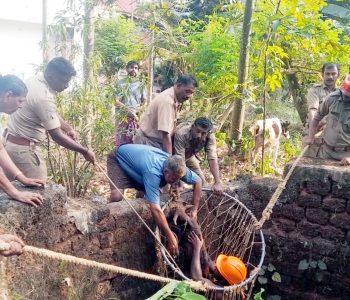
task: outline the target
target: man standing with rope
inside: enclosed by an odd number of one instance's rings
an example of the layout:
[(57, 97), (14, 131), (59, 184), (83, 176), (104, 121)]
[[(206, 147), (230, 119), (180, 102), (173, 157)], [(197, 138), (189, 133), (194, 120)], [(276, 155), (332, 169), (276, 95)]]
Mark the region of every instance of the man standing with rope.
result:
[(119, 147), (115, 152), (110, 154), (107, 161), (107, 165), (108, 175), (113, 184), (111, 184), (111, 201), (115, 202), (123, 200), (123, 189), (128, 188), (134, 188), (140, 191), (144, 191), (146, 200), (147, 200), (154, 219), (158, 226), (166, 236), (169, 243), (169, 250), (173, 256), (178, 254), (178, 242), (173, 233), (170, 229), (163, 211), (160, 206), (160, 188), (168, 183), (171, 184), (178, 182), (180, 179), (189, 184), (194, 184), (193, 199), (193, 204), (191, 216), (196, 217), (202, 193), (202, 181), (197, 174), (186, 167), (184, 159), (180, 156), (176, 155), (171, 156), (167, 153), (155, 147), (144, 145), (127, 144)]

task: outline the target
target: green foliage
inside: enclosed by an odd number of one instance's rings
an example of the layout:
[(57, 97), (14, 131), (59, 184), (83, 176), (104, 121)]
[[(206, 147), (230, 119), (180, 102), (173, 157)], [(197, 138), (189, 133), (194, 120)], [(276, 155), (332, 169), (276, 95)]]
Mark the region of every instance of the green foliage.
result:
[(327, 266), (325, 262), (322, 260), (317, 260), (317, 261), (309, 259), (309, 260), (304, 259), (300, 261), (299, 260), (298, 269), (303, 271), (309, 269), (316, 269), (323, 270), (321, 271), (327, 270)]
[(269, 262), (268, 266), (263, 265), (261, 269), (259, 270), (258, 275), (258, 282), (263, 285), (264, 285), (268, 283), (269, 278), (273, 281), (279, 283), (281, 283), (282, 282), (281, 275), (277, 272), (275, 267), (270, 263)]
[(116, 18), (99, 21), (96, 25), (95, 50), (95, 55), (101, 59), (102, 63), (102, 72), (110, 77), (117, 73), (129, 60), (140, 60), (144, 58), (144, 46), (141, 42), (141, 34), (135, 25), (135, 23), (122, 17), (116, 17)]
[[(112, 110), (114, 110), (114, 89), (110, 86), (99, 86), (95, 83), (91, 82), (83, 87), (77, 85), (73, 87), (71, 91), (60, 96), (58, 100), (58, 106), (60, 109), (60, 113), (66, 121), (71, 124), (80, 135), (80, 142), (84, 145), (88, 146), (93, 149), (98, 156), (105, 156), (114, 147), (114, 121), (112, 117)], [(90, 182), (94, 174), (92, 166), (78, 153), (65, 149), (54, 143), (49, 142), (48, 149), (48, 156), (50, 175), (55, 182), (62, 184), (67, 188), (68, 195), (74, 197), (80, 197), (90, 190)]]
[(259, 292), (254, 295), (254, 300), (263, 300), (262, 294), (264, 293), (265, 289), (261, 288)]
[(153, 296), (147, 299), (148, 300), (176, 299), (181, 300), (203, 300), (207, 299), (204, 296), (194, 293), (188, 285), (184, 283), (180, 282), (172, 282), (170, 283), (169, 283), (165, 286)]

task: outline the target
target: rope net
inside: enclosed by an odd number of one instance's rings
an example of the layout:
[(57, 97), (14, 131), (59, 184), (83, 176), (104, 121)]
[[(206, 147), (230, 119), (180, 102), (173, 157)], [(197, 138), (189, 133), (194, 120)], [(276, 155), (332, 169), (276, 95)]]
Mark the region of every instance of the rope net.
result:
[[(216, 299), (221, 294), (226, 299), (249, 299), (258, 272), (262, 264), (265, 253), (265, 245), (262, 233), (256, 226), (257, 220), (250, 210), (235, 197), (225, 193), (219, 196), (212, 193), (210, 190), (204, 189), (203, 198), (198, 213), (198, 223), (202, 232), (207, 252), (211, 259), (214, 263), (219, 254), (232, 255), (240, 258), (247, 265), (247, 278), (241, 283), (229, 286), (215, 287), (210, 287), (206, 293), (207, 299)], [(160, 249), (167, 266), (167, 276), (174, 276), (178, 275), (185, 280), (189, 279), (188, 267), (189, 263), (182, 260), (181, 255), (176, 260), (177, 266), (180, 266), (180, 270), (175, 267), (166, 253)], [(192, 191), (188, 191), (180, 195), (182, 201), (190, 202), (192, 198)], [(169, 202), (164, 208), (166, 216), (168, 214), (173, 204)], [(181, 253), (185, 249), (179, 249)]]

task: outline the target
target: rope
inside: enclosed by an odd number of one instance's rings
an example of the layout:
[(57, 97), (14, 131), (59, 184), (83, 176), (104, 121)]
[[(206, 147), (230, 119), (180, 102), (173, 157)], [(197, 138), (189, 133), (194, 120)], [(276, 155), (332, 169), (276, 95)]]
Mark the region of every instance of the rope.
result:
[[(23, 251), (34, 254), (39, 256), (46, 257), (51, 258), (49, 259), (64, 261), (70, 263), (83, 265), (89, 267), (98, 268), (103, 270), (112, 272), (124, 275), (129, 276), (165, 283), (174, 282), (178, 283), (181, 281), (173, 279), (160, 276), (139, 271), (116, 266), (98, 262), (91, 260), (80, 258), (73, 256), (52, 251), (27, 245), (23, 247)], [(190, 281), (185, 282), (193, 289), (197, 291), (207, 291), (207, 286), (200, 282)], [(0, 251), (5, 251), (10, 249), (10, 244), (6, 243), (0, 243)]]
[(118, 190), (118, 192), (122, 195), (122, 199), (126, 201), (126, 202), (129, 206), (134, 212), (150, 233), (164, 250), (170, 258), (171, 262), (176, 266), (176, 270), (175, 271), (179, 273), (182, 273), (181, 269), (180, 269), (171, 255), (161, 241), (155, 234), (153, 231), (147, 224), (143, 219), (142, 217), (136, 210), (130, 202), (123, 194), (110, 178), (101, 165), (96, 162), (95, 164), (100, 170), (114, 188)]
[(266, 207), (263, 212), (261, 218), (256, 224), (257, 229), (260, 229), (267, 220), (269, 220), (271, 214), (273, 209), (279, 198), (279, 197), (285, 188), (286, 184), (291, 176), (296, 166), (305, 153), (309, 147), (310, 146), (306, 146), (301, 153), (294, 162), (283, 181), (280, 183), (275, 191)]

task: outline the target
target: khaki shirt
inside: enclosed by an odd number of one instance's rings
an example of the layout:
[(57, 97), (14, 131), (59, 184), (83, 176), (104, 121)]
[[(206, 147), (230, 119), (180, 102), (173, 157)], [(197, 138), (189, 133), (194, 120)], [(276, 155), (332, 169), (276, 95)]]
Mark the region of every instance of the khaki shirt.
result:
[(40, 142), (44, 140), (46, 136), (45, 134), (45, 130), (51, 130), (60, 127), (60, 123), (56, 108), (55, 97), (55, 93), (48, 85), (42, 74), (28, 79), (26, 83), (28, 90), (27, 100), (23, 108), (19, 109), (14, 113), (10, 117), (8, 128), (8, 133), (14, 136), (22, 137), (35, 142)]
[(192, 125), (181, 125), (176, 128), (174, 139), (174, 154), (180, 155), (186, 159), (187, 159), (198, 153), (201, 149), (205, 148), (206, 155), (208, 160), (212, 160), (217, 159), (216, 142), (215, 136), (212, 132), (208, 135), (206, 141), (201, 143), (194, 143), (192, 139), (191, 130)]
[(325, 99), (328, 95), (336, 90), (336, 88), (332, 89), (332, 90), (327, 87), (324, 83), (319, 83), (321, 84), (316, 84), (314, 85), (309, 89), (306, 97), (307, 99), (308, 110), (313, 109), (317, 110), (322, 103), (323, 103)]
[(147, 108), (145, 112), (142, 114), (140, 122), (140, 128), (144, 135), (149, 138), (153, 139), (158, 142), (162, 143), (163, 132), (167, 133), (172, 134), (175, 128), (178, 114), (179, 103), (177, 102), (173, 86), (156, 96), (155, 98)]
[(323, 133), (323, 138), (326, 144), (333, 147), (344, 147), (350, 145), (350, 102), (345, 102), (342, 97), (340, 90), (338, 90), (330, 94), (321, 105), (318, 111), (315, 116), (315, 119), (320, 121), (324, 117), (328, 114), (327, 120), (326, 127)]

